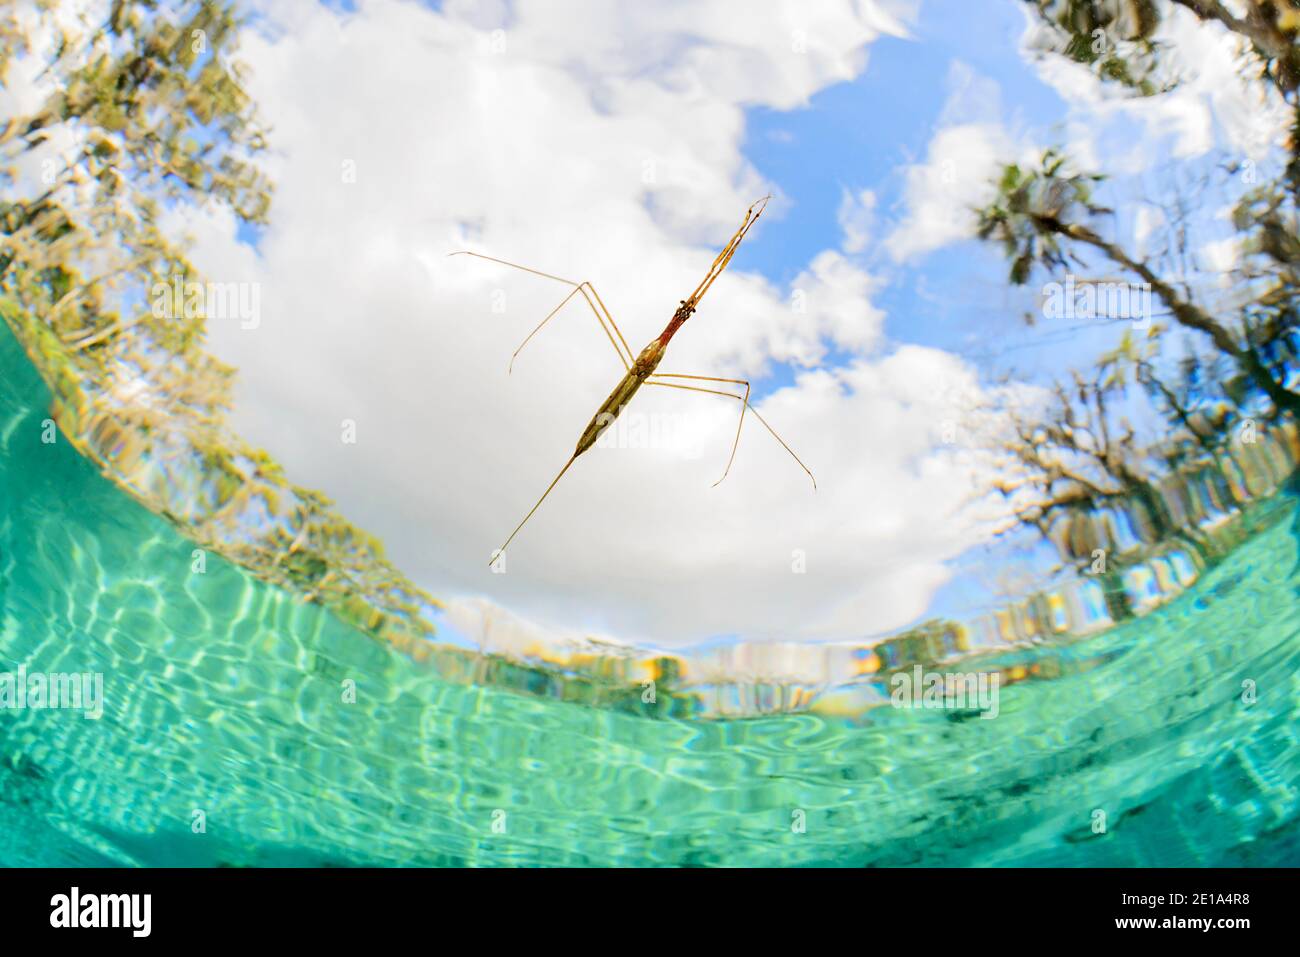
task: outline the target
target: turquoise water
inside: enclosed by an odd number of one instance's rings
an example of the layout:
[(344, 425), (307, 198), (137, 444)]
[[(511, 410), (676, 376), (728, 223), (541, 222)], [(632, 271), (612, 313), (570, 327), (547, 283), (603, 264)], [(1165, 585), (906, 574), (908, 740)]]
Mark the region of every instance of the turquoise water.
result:
[[(192, 544), (97, 474), (63, 439), (40, 441), (49, 395), (0, 327), (0, 672), (103, 672), (105, 705), (99, 721), (65, 709), (0, 711), (0, 861), (8, 865), (511, 865), (1000, 865), (1272, 865), (1300, 863), (1300, 605), (1295, 505), (1289, 498), (1270, 502), (1271, 524), (1180, 597), (1149, 616), (1075, 644), (1018, 653), (1020, 661), (1069, 659), (1064, 677), (1005, 687), (996, 720), (966, 719), (954, 712), (875, 709), (854, 720), (795, 715), (720, 722), (650, 718), (441, 681), (434, 672), (210, 554), (203, 574), (192, 572)], [(1242, 701), (1243, 681), (1254, 682), (1255, 702)], [(1094, 834), (1096, 811), (1105, 812), (1106, 831)], [(343, 701), (348, 680), (355, 682), (356, 703)]]

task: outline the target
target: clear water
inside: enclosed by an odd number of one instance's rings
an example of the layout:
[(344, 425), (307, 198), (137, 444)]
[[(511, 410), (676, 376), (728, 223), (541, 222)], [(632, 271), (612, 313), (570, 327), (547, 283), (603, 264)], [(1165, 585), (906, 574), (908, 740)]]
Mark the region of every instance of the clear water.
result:
[[(6, 334), (0, 337), (0, 671), (103, 672), (106, 704), (99, 721), (72, 711), (0, 711), (0, 861), (9, 865), (512, 865), (1259, 865), (1300, 863), (1300, 584), (1296, 505), (1286, 498), (1270, 503), (1275, 521), (1179, 598), (1152, 615), (1065, 648), (1042, 648), (1020, 655), (1072, 659), (1065, 677), (1004, 687), (997, 720), (957, 720), (953, 713), (879, 708), (856, 720), (797, 715), (720, 722), (649, 718), (442, 681), (428, 669), (211, 555), (204, 574), (191, 573), (192, 545), (101, 477), (63, 441), (40, 442), (48, 395)], [(342, 701), (345, 680), (356, 681), (357, 703)], [(1258, 690), (1253, 705), (1241, 701), (1246, 679)], [(1106, 833), (1092, 831), (1096, 810), (1106, 814)], [(205, 831), (194, 833), (195, 810), (205, 814)], [(807, 829), (791, 828), (799, 810)]]

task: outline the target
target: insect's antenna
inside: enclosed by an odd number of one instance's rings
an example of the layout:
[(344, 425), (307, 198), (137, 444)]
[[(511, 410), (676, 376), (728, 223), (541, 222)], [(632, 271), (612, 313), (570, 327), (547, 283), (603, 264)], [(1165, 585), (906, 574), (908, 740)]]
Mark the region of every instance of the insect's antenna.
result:
[(489, 562), (490, 566), (506, 549), (512, 540), (537, 510), (576, 459), (576, 453), (565, 465), (533, 507), (519, 524), (506, 541), (493, 555)]
[(715, 259), (708, 272), (697, 288), (685, 302), (693, 308), (697, 305), (717, 277), (724, 271), (744, 237), (762, 213), (771, 197), (768, 195), (751, 204), (740, 227)]

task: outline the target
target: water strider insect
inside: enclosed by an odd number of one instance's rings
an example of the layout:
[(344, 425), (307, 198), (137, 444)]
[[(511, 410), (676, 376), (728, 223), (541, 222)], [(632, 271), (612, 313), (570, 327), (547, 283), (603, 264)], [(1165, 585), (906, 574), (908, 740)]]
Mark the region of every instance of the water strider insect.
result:
[[(575, 296), (580, 294), (590, 307), (625, 368), (624, 376), (597, 411), (578, 440), (574, 453), (537, 502), (493, 556), (489, 564), (501, 554), (540, 506), (576, 459), (592, 446), (617, 417), (643, 385), (666, 387), (722, 396), (742, 401), (741, 413), (727, 466), (716, 485), (726, 478), (734, 461), (746, 411), (752, 412), (817, 485), (811, 472), (788, 445), (749, 403), (750, 384), (747, 380), (677, 373), (660, 373), (656, 371), (670, 340), (694, 312), (707, 290), (726, 267), (745, 235), (757, 220), (769, 200), (767, 195), (750, 206), (740, 227), (716, 258), (705, 277), (687, 299), (682, 300), (666, 328), (635, 357), (609, 311), (590, 282), (575, 282), (518, 264), (477, 253), (465, 251), (450, 254), (474, 256), (567, 284), (574, 288), (524, 340), (512, 356), (510, 364), (540, 329)], [(707, 388), (663, 379), (718, 383), (744, 388), (744, 396), (717, 388)]]

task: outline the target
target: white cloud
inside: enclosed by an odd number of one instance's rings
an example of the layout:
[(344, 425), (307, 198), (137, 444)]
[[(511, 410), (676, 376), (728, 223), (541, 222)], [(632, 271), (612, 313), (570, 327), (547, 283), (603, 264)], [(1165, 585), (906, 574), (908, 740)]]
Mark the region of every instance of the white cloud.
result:
[(924, 254), (973, 235), (975, 209), (991, 196), (1000, 167), (1021, 151), (1011, 133), (1002, 125), (1000, 92), (995, 81), (981, 76), (960, 61), (953, 61), (948, 78), (949, 94), (923, 161), (904, 168), (903, 214), (887, 237), (886, 246), (894, 259), (900, 261)]
[[(979, 534), (980, 525), (963, 511), (981, 464), (960, 446), (936, 447), (954, 387), (978, 394), (970, 368), (949, 353), (909, 346), (886, 353), (880, 311), (869, 301), (878, 281), (835, 248), (815, 254), (787, 289), (732, 267), (670, 347), (660, 371), (753, 378), (781, 362), (804, 370), (757, 406), (818, 475), (819, 491), (757, 422), (747, 421), (731, 476), (716, 489), (740, 410), (727, 399), (646, 387), (628, 412), (683, 424), (693, 449), (597, 448), (580, 458), (510, 550), (506, 575), (489, 573), (487, 559), (567, 459), (580, 431), (623, 370), (585, 307), (571, 304), (523, 353), (509, 377), (505, 365), (516, 344), (568, 291), (559, 284), (446, 252), (465, 246), (596, 285), (635, 350), (663, 328), (679, 299), (695, 286), (749, 203), (769, 187), (741, 154), (746, 105), (788, 108), (861, 69), (869, 42), (884, 28), (902, 30), (896, 3), (756, 4), (739, 17), (730, 3), (523, 6), (512, 16), (453, 1), (442, 13), (390, 0), (370, 0), (344, 18), (304, 0), (263, 4), (262, 34), (245, 40), (253, 93), (272, 129), (277, 200), (258, 257), (233, 241), (233, 224), (219, 216), (189, 223), (200, 240), (194, 258), (214, 279), (262, 282), (262, 322), (256, 331), (214, 322), (213, 350), (239, 368), (237, 426), (282, 461), (296, 481), (324, 489), (350, 518), (382, 538), (397, 565), (439, 597), (485, 597), (537, 622), (677, 645), (715, 634), (834, 637), (879, 632), (919, 615), (952, 558)], [(815, 369), (831, 344), (859, 357), (841, 369)], [(780, 196), (748, 242), (780, 232)], [(356, 421), (357, 444), (340, 441), (342, 420)], [(858, 232), (846, 227), (844, 250), (858, 249)], [(796, 552), (806, 554), (807, 574), (792, 573)], [(355, 163), (356, 182), (343, 182), (344, 162)]]
[(992, 193), (997, 174), (1003, 163), (1013, 157), (1011, 141), (1002, 127), (990, 124), (964, 124), (940, 129), (931, 141), (925, 162), (908, 167), (905, 172), (904, 201), (907, 211), (887, 239), (886, 245), (892, 256), (899, 261), (936, 250), (950, 243), (971, 237), (974, 229), (974, 209)]
[[(827, 250), (819, 254), (795, 280), (792, 300), (807, 310), (808, 324), (798, 323), (800, 327), (816, 330), (846, 350), (864, 352), (879, 344), (884, 314), (872, 304), (870, 297), (880, 284), (877, 280), (854, 265), (838, 252)], [(772, 349), (775, 358), (783, 358), (775, 345)], [(788, 359), (799, 361), (799, 357), (789, 353)], [(812, 365), (813, 361), (802, 361), (803, 365)]]

